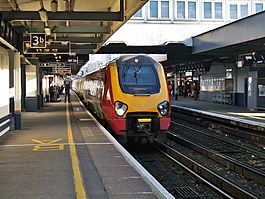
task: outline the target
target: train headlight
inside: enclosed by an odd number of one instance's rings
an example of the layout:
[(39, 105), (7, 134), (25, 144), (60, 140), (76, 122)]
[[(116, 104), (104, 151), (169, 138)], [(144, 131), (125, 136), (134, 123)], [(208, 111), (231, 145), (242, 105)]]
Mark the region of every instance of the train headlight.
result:
[(116, 101), (114, 105), (115, 105), (115, 111), (118, 116), (122, 117), (126, 112), (128, 108), (129, 107), (125, 104), (119, 101)]
[(168, 101), (164, 101), (162, 102), (159, 104), (158, 104), (157, 108), (161, 115), (164, 116), (168, 115), (169, 111), (169, 102)]

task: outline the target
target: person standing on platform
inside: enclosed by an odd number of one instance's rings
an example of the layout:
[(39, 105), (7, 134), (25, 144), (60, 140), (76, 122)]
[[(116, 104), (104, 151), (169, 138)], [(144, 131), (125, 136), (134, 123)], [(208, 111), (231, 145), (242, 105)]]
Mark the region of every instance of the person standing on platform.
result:
[(199, 88), (200, 90), (198, 82), (195, 82), (194, 85), (194, 99), (197, 100), (199, 96)]
[(69, 104), (71, 102), (70, 97), (70, 90), (72, 85), (72, 81), (70, 76), (68, 76), (64, 79), (64, 83), (65, 95), (65, 104), (67, 100), (68, 97), (68, 99)]

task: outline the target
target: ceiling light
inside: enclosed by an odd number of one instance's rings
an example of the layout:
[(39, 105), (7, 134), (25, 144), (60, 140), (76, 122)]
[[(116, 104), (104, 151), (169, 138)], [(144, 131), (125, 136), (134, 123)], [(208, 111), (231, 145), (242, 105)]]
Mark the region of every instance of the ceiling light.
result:
[(49, 35), (47, 36), (51, 35), (51, 28), (47, 26), (45, 26), (45, 29), (44, 27), (46, 35)]
[(42, 22), (44, 22), (44, 23), (48, 21), (47, 12), (43, 6), (39, 11), (39, 14)]

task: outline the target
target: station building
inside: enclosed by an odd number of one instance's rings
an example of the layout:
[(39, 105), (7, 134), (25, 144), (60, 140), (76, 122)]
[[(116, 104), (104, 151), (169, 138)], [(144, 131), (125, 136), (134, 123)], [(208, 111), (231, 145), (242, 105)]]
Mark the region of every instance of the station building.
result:
[[(262, 67), (264, 63), (262, 48), (254, 43), (240, 45), (240, 42), (255, 40), (255, 29), (259, 29), (258, 13), (263, 12), (265, 1), (231, 1), (227, 0), (221, 1), (163, 0), (151, 0), (144, 6), (123, 26), (107, 41), (110, 43), (114, 43), (127, 46), (128, 52), (138, 46), (137, 50), (140, 52), (143, 46), (156, 47), (160, 45), (161, 49), (157, 48), (157, 53), (162, 52), (167, 44), (175, 44), (176, 47), (167, 52), (167, 61), (162, 62), (168, 74), (174, 75), (174, 77), (169, 75), (170, 80), (174, 79), (176, 84), (175, 88), (184, 83), (190, 87), (194, 81), (200, 82), (200, 100), (217, 103), (247, 107), (251, 109), (260, 109), (265, 108), (263, 101), (264, 96), (263, 71)], [(209, 40), (214, 34), (218, 35), (214, 38), (219, 41)], [(143, 52), (152, 54), (153, 50), (143, 50)], [(202, 50), (197, 48), (202, 45), (207, 47)], [(238, 44), (233, 49), (227, 46)], [(227, 38), (236, 36), (235, 41)], [(224, 44), (219, 47), (218, 42)], [(264, 36), (258, 35), (257, 39)], [(243, 38), (243, 40), (238, 39), (236, 38)], [(230, 32), (226, 32), (227, 28)]]

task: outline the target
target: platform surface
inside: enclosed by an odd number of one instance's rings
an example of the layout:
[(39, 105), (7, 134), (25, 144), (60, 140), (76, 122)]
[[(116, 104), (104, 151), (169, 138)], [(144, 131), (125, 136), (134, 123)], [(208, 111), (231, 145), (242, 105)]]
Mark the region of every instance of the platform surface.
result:
[[(40, 112), (28, 112), (22, 113), (22, 126), (23, 130), (10, 131), (0, 138), (0, 199), (37, 199), (50, 199), (91, 198), (102, 199), (106, 198), (123, 199), (140, 198), (147, 199), (151, 199), (160, 197), (146, 181), (117, 149), (105, 134), (101, 132), (94, 120), (86, 112), (79, 102), (74, 96), (71, 104), (61, 102), (59, 103), (48, 103)], [(81, 181), (77, 175), (79, 171)], [(66, 119), (68, 114), (70, 120)], [(85, 195), (81, 195), (83, 190)]]
[(258, 125), (265, 126), (265, 111), (253, 111), (248, 109), (244, 107), (235, 106), (226, 104), (220, 104), (211, 102), (207, 102), (198, 100), (194, 100), (194, 98), (186, 97), (179, 96), (177, 100), (175, 100), (172, 96), (171, 101), (171, 105), (173, 106), (182, 107), (188, 109), (196, 110), (198, 111), (202, 111), (207, 114), (208, 111), (208, 113), (218, 117), (218, 116), (231, 119), (232, 120), (239, 120), (243, 122), (250, 123), (248, 122)]

